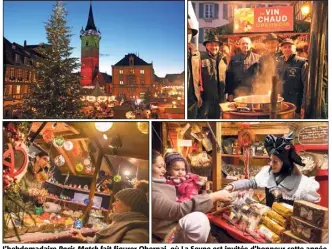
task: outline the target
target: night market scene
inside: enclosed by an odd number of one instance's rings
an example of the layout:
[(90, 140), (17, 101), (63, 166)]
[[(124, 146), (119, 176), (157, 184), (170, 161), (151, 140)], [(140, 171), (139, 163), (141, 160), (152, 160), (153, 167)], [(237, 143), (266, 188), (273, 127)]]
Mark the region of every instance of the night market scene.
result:
[(3, 243), (127, 243), (149, 243), (149, 181), (148, 161), (149, 155), (149, 122), (46, 122), (3, 122), (3, 194), (2, 198), (3, 206)]
[(187, 111), (188, 119), (328, 119), (328, 113), (328, 15), (328, 1), (188, 1), (187, 32), (188, 47), (187, 52)]
[[(4, 1), (3, 6), (3, 115), (5, 119), (178, 119), (185, 118), (184, 97), (184, 21), (185, 6), (184, 1), (66, 1), (55, 0), (51, 1)], [(172, 21), (168, 22), (171, 15)]]
[(249, 243), (319, 244), (328, 243), (328, 122), (293, 122), (152, 122), (152, 157), (151, 180), (152, 191), (151, 195), (152, 213), (152, 243), (230, 243), (234, 244)]

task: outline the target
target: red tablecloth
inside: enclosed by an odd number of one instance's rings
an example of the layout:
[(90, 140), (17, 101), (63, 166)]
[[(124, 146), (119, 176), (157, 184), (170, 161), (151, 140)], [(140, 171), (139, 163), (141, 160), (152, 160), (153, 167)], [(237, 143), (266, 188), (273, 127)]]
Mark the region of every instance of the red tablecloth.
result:
[(264, 240), (259, 238), (255, 238), (249, 234), (242, 231), (235, 227), (234, 225), (230, 224), (221, 217), (220, 215), (216, 216), (215, 216), (208, 214), (207, 216), (212, 223), (217, 226), (223, 229), (231, 236), (235, 239), (243, 243), (268, 243)]

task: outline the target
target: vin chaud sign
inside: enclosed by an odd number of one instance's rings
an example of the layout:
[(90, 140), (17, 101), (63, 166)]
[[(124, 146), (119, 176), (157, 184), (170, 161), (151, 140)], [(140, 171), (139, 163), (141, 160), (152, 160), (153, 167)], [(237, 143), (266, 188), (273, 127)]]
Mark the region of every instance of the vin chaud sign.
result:
[(293, 6), (275, 6), (277, 7), (261, 8), (244, 8), (234, 9), (234, 33), (249, 33), (270, 32), (289, 31), (293, 31), (294, 27), (294, 17)]

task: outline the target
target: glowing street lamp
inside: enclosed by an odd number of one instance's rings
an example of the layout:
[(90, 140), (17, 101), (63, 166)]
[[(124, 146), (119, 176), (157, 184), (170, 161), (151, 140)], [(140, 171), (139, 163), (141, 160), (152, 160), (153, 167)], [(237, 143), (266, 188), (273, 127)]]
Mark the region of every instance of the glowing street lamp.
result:
[(306, 4), (301, 7), (301, 12), (303, 16), (307, 16), (310, 12), (310, 8), (308, 4)]

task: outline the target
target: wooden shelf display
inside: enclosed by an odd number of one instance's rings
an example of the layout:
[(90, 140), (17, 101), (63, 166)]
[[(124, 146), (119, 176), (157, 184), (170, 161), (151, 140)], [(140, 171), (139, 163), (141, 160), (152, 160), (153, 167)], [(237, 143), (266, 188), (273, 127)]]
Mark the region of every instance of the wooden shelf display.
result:
[[(60, 184), (47, 181), (46, 182), (46, 183), (59, 187), (66, 189), (67, 189), (83, 192), (90, 193), (90, 190), (83, 189), (79, 188), (76, 188), (65, 185)], [(109, 198), (110, 194), (99, 192), (95, 192), (95, 194), (106, 196), (108, 196)]]

